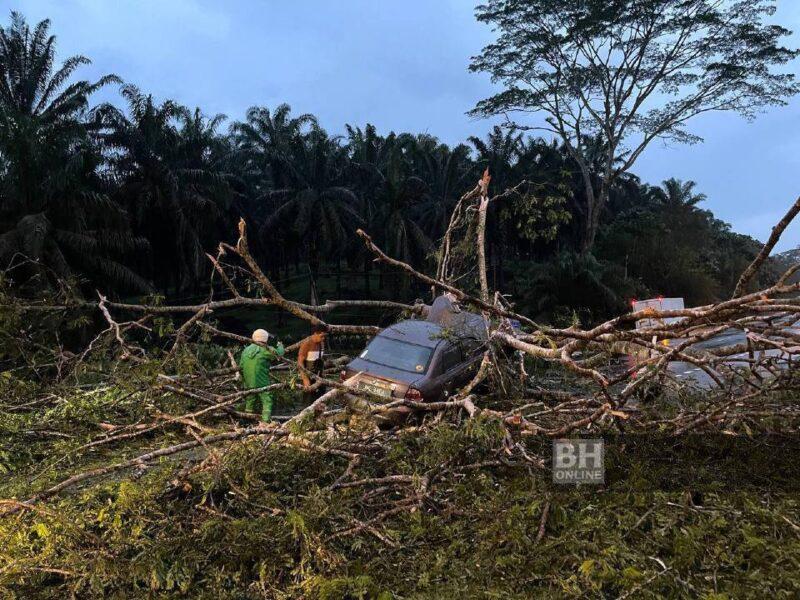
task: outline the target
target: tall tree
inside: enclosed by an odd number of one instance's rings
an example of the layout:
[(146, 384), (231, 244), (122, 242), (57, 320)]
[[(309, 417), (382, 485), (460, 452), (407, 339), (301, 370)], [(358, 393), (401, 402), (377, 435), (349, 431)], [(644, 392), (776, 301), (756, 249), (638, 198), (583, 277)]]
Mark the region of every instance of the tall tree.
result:
[[(284, 103), (272, 111), (265, 107), (254, 106), (248, 109), (244, 122), (235, 122), (232, 127), (232, 134), (239, 148), (242, 157), (253, 172), (260, 174), (261, 178), (257, 192), (261, 192), (260, 201), (266, 199), (265, 195), (272, 189), (281, 189), (291, 186), (299, 177), (294, 159), (302, 144), (303, 137), (318, 125), (315, 117), (309, 113), (291, 116), (291, 107)], [(261, 208), (268, 212), (277, 207), (264, 204)]]
[(35, 276), (38, 286), (46, 285), (54, 279), (79, 275), (91, 277), (95, 283), (133, 290), (149, 290), (149, 284), (124, 264), (131, 254), (142, 249), (145, 242), (133, 236), (125, 212), (109, 200), (100, 172), (101, 158), (95, 149), (86, 117), (90, 96), (105, 85), (119, 80), (110, 74), (95, 82), (71, 80), (77, 68), (90, 62), (83, 56), (71, 56), (56, 70), (55, 37), (49, 34), (49, 21), (43, 21), (31, 29), (20, 14), (13, 12), (10, 27), (0, 28), (0, 213), (0, 256), (4, 268), (24, 257), (31, 260), (17, 272)]
[[(369, 124), (363, 130), (347, 126), (350, 157), (349, 165), (350, 177), (354, 184), (354, 189), (362, 198), (361, 214), (368, 229), (391, 254), (414, 265), (422, 265), (433, 251), (433, 243), (417, 223), (418, 207), (428, 191), (428, 185), (414, 174), (411, 153), (416, 144), (414, 138), (406, 134), (399, 136), (392, 133), (385, 137), (379, 136), (373, 126)], [(364, 253), (363, 244), (355, 244), (362, 253), (365, 267), (371, 264), (371, 255)], [(392, 281), (397, 282), (396, 290), (410, 282), (407, 277), (400, 276)]]
[(428, 188), (419, 210), (420, 223), (431, 239), (438, 239), (444, 233), (452, 210), (458, 198), (466, 191), (474, 186), (474, 181), (470, 181), (470, 176), (478, 172), (470, 158), (470, 148), (464, 144), (459, 144), (451, 148), (433, 136), (426, 134), (415, 136), (403, 136), (408, 147), (415, 174), (427, 184)]
[(158, 104), (149, 96), (130, 84), (122, 87), (122, 94), (128, 105), (128, 115), (108, 104), (95, 108), (94, 117), (104, 128), (101, 138), (107, 150), (114, 175), (120, 183), (118, 194), (134, 216), (137, 229), (150, 240), (153, 246), (153, 274), (161, 289), (185, 290), (197, 284), (208, 268), (205, 252), (212, 250), (219, 239), (205, 234), (215, 230), (215, 223), (224, 211), (229, 199), (225, 175), (209, 162), (208, 153), (214, 149), (207, 147), (221, 118), (216, 116), (206, 125), (198, 112), (193, 117), (186, 108), (170, 100)]
[(469, 137), (469, 141), (477, 152), (477, 163), (479, 170), (488, 168), (492, 178), (492, 187), (497, 191), (502, 191), (517, 183), (514, 179), (515, 175), (514, 170), (523, 148), (523, 135), (513, 131), (504, 130), (499, 126), (494, 126), (484, 140), (474, 136)]
[(289, 243), (303, 251), (310, 267), (312, 277), (316, 279), (323, 256), (340, 258), (361, 218), (358, 213), (358, 198), (352, 190), (342, 184), (342, 175), (347, 158), (347, 150), (340, 145), (338, 139), (329, 137), (324, 130), (315, 126), (308, 134), (299, 136), (291, 145), (292, 155), (287, 157), (293, 167), (286, 173), (285, 186), (265, 193), (265, 198), (279, 206), (266, 220), (261, 229), (262, 243), (272, 251), (278, 251), (282, 245)]
[[(592, 249), (602, 213), (615, 180), (629, 169), (655, 138), (681, 142), (698, 142), (700, 138), (686, 129), (687, 122), (697, 115), (713, 111), (735, 111), (751, 119), (763, 105), (780, 105), (799, 90), (793, 76), (778, 69), (797, 56), (798, 51), (781, 46), (780, 40), (791, 32), (766, 22), (775, 9), (774, 0), (489, 0), (477, 8), (477, 18), (496, 27), (500, 37), (471, 61), (471, 71), (486, 71), (506, 89), (478, 103), (472, 114), (485, 116), (517, 114), (543, 118), (532, 121), (509, 120), (508, 124), (516, 128), (544, 130), (560, 138), (580, 168), (584, 186), (585, 217), (581, 250), (585, 253)], [(595, 137), (602, 139), (604, 150), (599, 173), (593, 173), (586, 141)]]
[(695, 192), (696, 182), (692, 181), (682, 181), (675, 178), (671, 178), (662, 182), (662, 187), (657, 189), (657, 194), (665, 205), (670, 207), (676, 210), (695, 206), (706, 199), (705, 194)]

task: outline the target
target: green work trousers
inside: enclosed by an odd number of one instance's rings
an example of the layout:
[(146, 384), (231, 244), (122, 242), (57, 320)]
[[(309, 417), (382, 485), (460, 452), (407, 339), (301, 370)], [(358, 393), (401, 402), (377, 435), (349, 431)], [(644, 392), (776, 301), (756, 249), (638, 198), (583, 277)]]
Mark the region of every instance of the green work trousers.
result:
[(268, 422), (271, 418), (274, 400), (272, 394), (268, 392), (260, 392), (262, 393), (252, 394), (246, 397), (244, 409), (245, 411), (250, 413), (257, 412), (257, 405), (260, 404), (261, 413), (261, 417), (264, 422)]

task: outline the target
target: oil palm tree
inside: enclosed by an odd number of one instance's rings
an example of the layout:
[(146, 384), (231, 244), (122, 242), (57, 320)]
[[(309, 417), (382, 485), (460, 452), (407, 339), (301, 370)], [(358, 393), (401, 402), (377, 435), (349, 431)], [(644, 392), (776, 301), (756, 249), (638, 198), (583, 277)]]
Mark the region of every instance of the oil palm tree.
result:
[(474, 136), (469, 137), (469, 141), (477, 152), (476, 162), (480, 170), (488, 168), (492, 178), (492, 187), (497, 191), (502, 191), (515, 184), (515, 168), (520, 156), (522, 148), (523, 135), (507, 130), (503, 130), (500, 126), (495, 126), (484, 140)]
[(86, 118), (90, 96), (103, 86), (119, 80), (110, 74), (95, 82), (70, 80), (77, 68), (90, 62), (83, 56), (72, 56), (56, 69), (55, 37), (49, 34), (49, 21), (43, 21), (31, 29), (20, 13), (12, 12), (10, 26), (0, 29), (0, 203), (0, 258), (4, 267), (24, 256), (29, 259), (19, 272), (39, 286), (52, 284), (54, 278), (68, 278), (80, 273), (87, 275), (97, 284), (112, 284), (132, 290), (147, 290), (150, 285), (123, 263), (131, 254), (143, 250), (144, 242), (132, 234), (125, 211), (108, 199), (105, 182), (99, 177), (101, 158), (93, 145), (92, 128)]
[(419, 217), (422, 227), (431, 239), (438, 239), (444, 232), (452, 210), (459, 196), (475, 185), (469, 178), (478, 172), (470, 158), (470, 148), (462, 143), (451, 148), (440, 142), (433, 136), (423, 134), (405, 142), (410, 145), (415, 174), (427, 184), (428, 188), (424, 201), (420, 204)]
[[(237, 171), (246, 183), (246, 213), (260, 229), (286, 198), (286, 194), (273, 192), (293, 188), (301, 177), (297, 171), (295, 156), (299, 153), (303, 138), (318, 122), (312, 114), (292, 115), (290, 106), (284, 103), (271, 110), (265, 107), (253, 106), (247, 110), (244, 121), (234, 123), (231, 127), (231, 139), (236, 149)], [(287, 268), (293, 258), (296, 265), (299, 259), (299, 251), (295, 245), (268, 246), (262, 246), (260, 237), (253, 240), (254, 250), (265, 265), (275, 272), (282, 267)]]
[[(538, 317), (548, 317), (558, 321), (574, 311), (582, 318), (590, 322), (599, 317), (611, 314), (617, 314), (625, 310), (625, 303), (619, 292), (625, 287), (620, 284), (620, 267), (611, 263), (602, 263), (591, 255), (585, 256), (567, 251), (559, 253), (543, 263), (523, 263), (519, 266), (515, 282), (525, 282), (516, 289), (519, 304)], [(562, 321), (563, 326), (570, 324)]]
[(180, 173), (184, 175), (182, 179), (184, 196), (192, 196), (202, 212), (207, 212), (207, 218), (197, 222), (198, 234), (204, 248), (215, 247), (221, 239), (229, 239), (235, 234), (238, 218), (248, 216), (248, 208), (241, 193), (237, 193), (233, 186), (235, 167), (232, 163), (235, 158), (235, 153), (229, 139), (217, 131), (227, 118), (223, 113), (207, 117), (197, 107), (192, 113), (184, 112), (179, 118), (179, 131), (176, 162)]
[(291, 187), (301, 176), (297, 171), (295, 156), (301, 149), (303, 137), (313, 128), (317, 126), (317, 119), (310, 114), (291, 115), (291, 107), (284, 103), (272, 111), (265, 107), (254, 106), (247, 110), (245, 121), (233, 123), (231, 132), (239, 151), (239, 155), (245, 167), (252, 175), (251, 179), (255, 184), (255, 201), (260, 204), (260, 216), (264, 217), (277, 207), (263, 201), (270, 197), (270, 190)]
[(395, 157), (398, 152), (399, 145), (397, 136), (392, 132), (385, 137), (379, 135), (374, 125), (368, 123), (364, 129), (346, 124), (347, 137), (347, 147), (348, 158), (345, 175), (362, 202), (359, 208), (362, 218), (370, 231), (374, 231), (373, 225), (377, 216), (379, 197), (384, 187), (386, 179), (385, 172), (389, 164)]
[(217, 244), (216, 236), (207, 234), (213, 231), (228, 202), (227, 178), (208, 157), (213, 150), (214, 131), (223, 118), (218, 116), (205, 123), (199, 112), (193, 117), (186, 108), (170, 100), (157, 105), (151, 95), (144, 94), (133, 85), (124, 85), (121, 92), (128, 105), (128, 115), (108, 103), (94, 110), (94, 117), (103, 127), (101, 139), (109, 155), (114, 175), (119, 183), (119, 195), (130, 210), (138, 230), (153, 243), (153, 274), (161, 289), (184, 290), (198, 283), (208, 267), (204, 253)]
[[(416, 221), (415, 213), (428, 192), (428, 185), (415, 175), (405, 177), (390, 168), (387, 172), (380, 198), (380, 237), (383, 246), (389, 255), (419, 268), (429, 261), (435, 249), (431, 240)], [(408, 285), (409, 281), (408, 277), (400, 276), (395, 281), (394, 290), (396, 294)]]
[[(376, 235), (384, 223), (380, 208), (380, 195), (385, 183), (384, 171), (388, 158), (396, 144), (397, 136), (392, 132), (385, 137), (378, 134), (374, 125), (368, 123), (363, 130), (359, 126), (345, 125), (346, 131), (348, 160), (346, 166), (345, 176), (350, 183), (350, 187), (359, 199), (358, 211), (363, 223), (363, 227), (371, 234)], [(359, 240), (353, 239), (347, 248), (346, 255), (350, 264), (361, 268), (363, 273), (364, 294), (369, 298), (372, 290), (371, 282), (372, 256)]]
[[(414, 138), (407, 134), (397, 135), (392, 132), (385, 137), (379, 136), (373, 126), (368, 124), (363, 131), (359, 128), (348, 125), (349, 173), (350, 179), (355, 182), (355, 189), (362, 199), (360, 212), (369, 230), (390, 255), (420, 267), (427, 260), (433, 251), (433, 243), (416, 221), (416, 213), (428, 190), (427, 184), (413, 173), (412, 153), (414, 146)], [(371, 258), (364, 250), (363, 245), (357, 244), (366, 268), (371, 264)], [(405, 286), (408, 282), (407, 277), (399, 280)]]
[(670, 178), (662, 182), (662, 186), (659, 190), (659, 198), (664, 205), (674, 209), (678, 209), (688, 207), (696, 207), (698, 203), (707, 199), (705, 194), (695, 192), (696, 182), (692, 181), (682, 181), (675, 178)]
[(340, 260), (356, 226), (363, 222), (358, 212), (358, 198), (352, 190), (343, 185), (342, 177), (347, 159), (347, 152), (338, 139), (329, 137), (321, 128), (314, 126), (308, 134), (300, 135), (290, 143), (293, 155), (284, 157), (291, 162), (292, 168), (286, 171), (285, 187), (266, 192), (265, 198), (279, 207), (266, 219), (260, 231), (262, 244), (276, 253), (286, 244), (301, 248), (308, 263), (313, 279), (317, 277), (323, 255)]

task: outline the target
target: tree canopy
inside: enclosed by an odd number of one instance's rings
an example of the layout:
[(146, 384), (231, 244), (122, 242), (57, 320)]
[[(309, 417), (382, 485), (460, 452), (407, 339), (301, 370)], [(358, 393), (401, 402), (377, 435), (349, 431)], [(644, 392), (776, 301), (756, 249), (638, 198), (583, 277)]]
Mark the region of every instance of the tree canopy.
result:
[[(517, 193), (489, 206), (487, 222), (487, 261), (492, 288), (511, 287), (516, 299), (546, 318), (596, 317), (620, 311), (631, 296), (678, 293), (698, 302), (729, 295), (737, 269), (755, 256), (757, 241), (734, 233), (701, 206), (703, 198), (693, 183), (672, 179), (657, 187), (642, 182), (628, 170), (651, 136), (693, 141), (684, 124), (687, 117), (708, 110), (736, 110), (750, 116), (767, 103), (780, 103), (797, 88), (793, 80), (775, 69), (796, 54), (777, 45), (787, 31), (764, 23), (771, 6), (763, 1), (732, 5), (698, 2), (521, 2), (497, 0), (478, 8), (478, 17), (499, 27), (501, 37), (473, 61), (472, 69), (489, 69), (508, 89), (480, 103), (475, 112), (544, 111), (555, 140), (501, 127), (460, 144), (448, 145), (429, 133), (380, 131), (372, 124), (345, 124), (343, 137), (325, 130), (315, 115), (294, 113), (289, 105), (251, 107), (241, 119), (208, 114), (172, 99), (159, 99), (111, 74), (94, 82), (77, 80), (76, 72), (89, 59), (74, 56), (58, 64), (47, 20), (31, 28), (18, 12), (0, 32), (0, 260), (14, 286), (31, 294), (74, 279), (78, 290), (120, 295), (155, 291), (171, 297), (196, 291), (212, 273), (206, 253), (214, 254), (220, 241), (232, 241), (239, 217), (248, 222), (255, 257), (281, 282), (301, 277), (317, 282), (335, 274), (337, 291), (347, 284), (350, 295), (410, 297), (426, 293), (409, 279), (374, 264), (353, 233), (361, 226), (392, 255), (421, 269), (433, 268), (437, 248), (459, 199), (488, 167), (494, 194), (522, 184)], [(92, 105), (94, 91), (119, 84), (120, 103)], [(455, 259), (469, 265), (473, 246), (456, 247)], [(466, 270), (460, 284), (477, 287), (476, 273)], [(587, 222), (598, 238), (587, 256)], [(474, 227), (474, 213), (467, 212), (466, 228)]]
[(498, 38), (472, 60), (471, 70), (488, 72), (504, 90), (476, 104), (473, 115), (505, 115), (511, 128), (543, 131), (558, 137), (581, 171), (583, 187), (582, 219), (584, 228), (581, 250), (585, 253), (592, 249), (611, 186), (619, 176), (628, 171), (653, 139), (690, 143), (701, 139), (686, 127), (693, 117), (713, 111), (735, 111), (751, 119), (765, 106), (781, 105), (800, 90), (792, 74), (780, 69), (799, 53), (780, 44), (790, 31), (767, 21), (775, 9), (774, 0), (617, 0), (490, 0), (477, 8), (477, 18), (498, 30)]

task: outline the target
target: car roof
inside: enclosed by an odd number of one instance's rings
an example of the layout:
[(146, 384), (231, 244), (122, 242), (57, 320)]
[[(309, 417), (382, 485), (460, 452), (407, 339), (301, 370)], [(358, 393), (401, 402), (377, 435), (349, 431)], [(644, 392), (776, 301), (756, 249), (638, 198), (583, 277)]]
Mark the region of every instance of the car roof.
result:
[(436, 323), (420, 320), (403, 320), (381, 331), (378, 336), (398, 340), (431, 348), (435, 348), (442, 340), (442, 327)]

